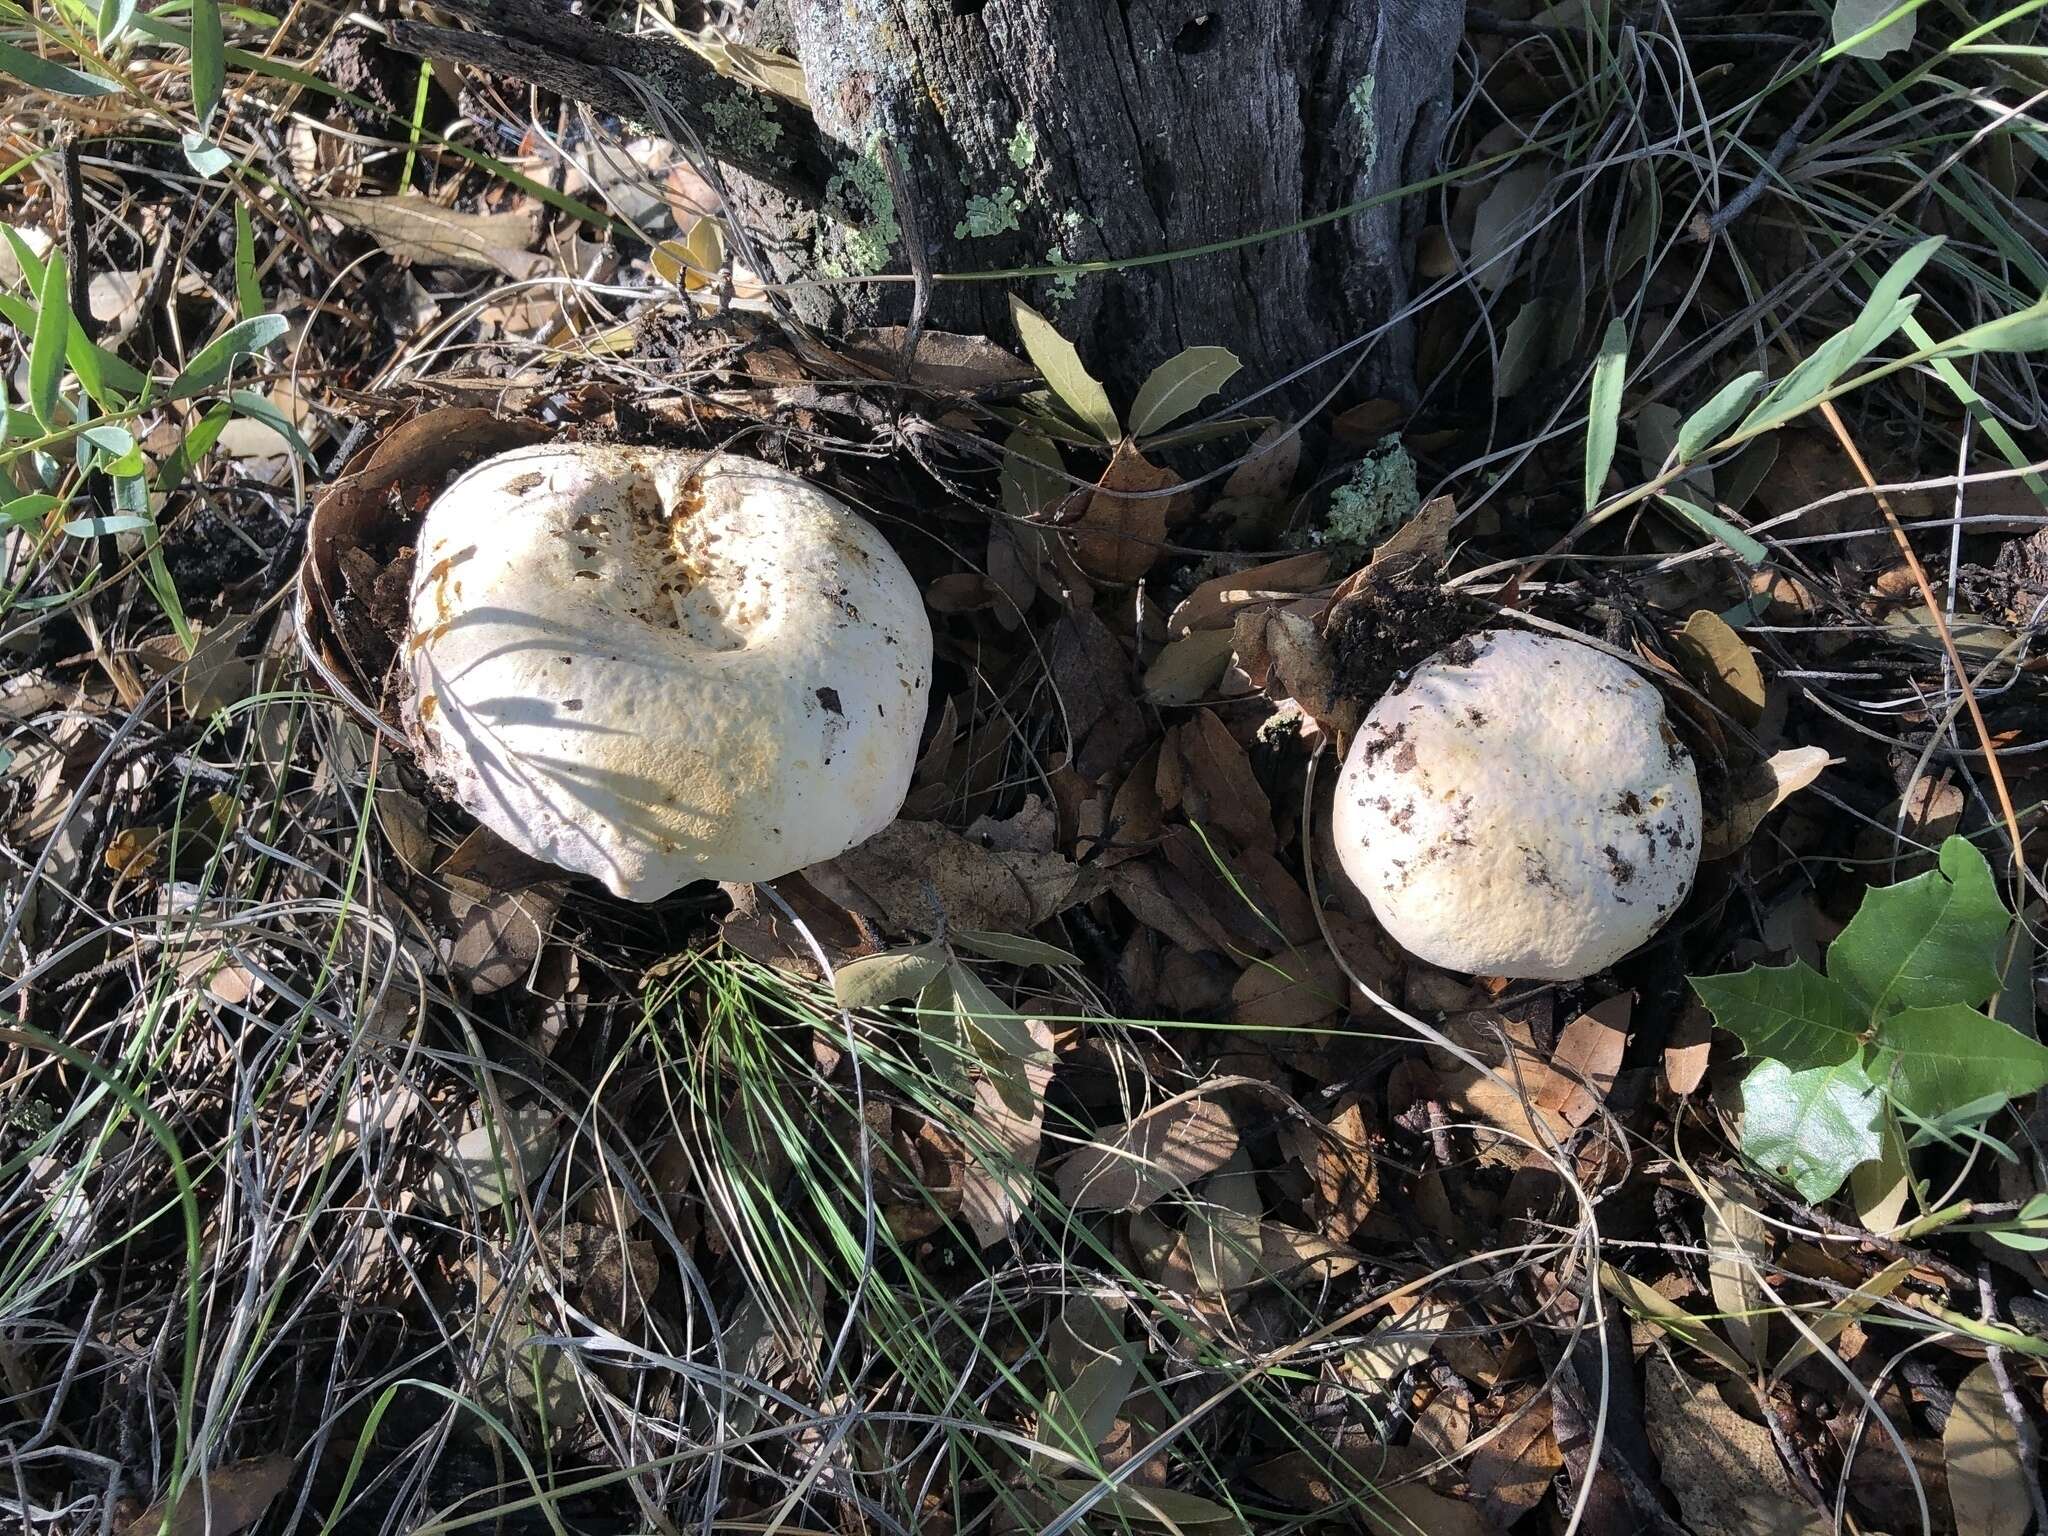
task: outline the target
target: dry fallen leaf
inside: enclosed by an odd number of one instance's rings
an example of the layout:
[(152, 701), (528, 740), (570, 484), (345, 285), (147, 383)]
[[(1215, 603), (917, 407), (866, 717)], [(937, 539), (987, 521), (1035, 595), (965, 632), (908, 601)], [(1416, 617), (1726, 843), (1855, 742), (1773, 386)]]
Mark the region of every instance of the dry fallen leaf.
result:
[(1711, 702), (1746, 726), (1755, 727), (1762, 716), (1766, 701), (1765, 683), (1754, 655), (1726, 621), (1705, 608), (1690, 615), (1682, 629), (1670, 638), (1682, 670)]
[(899, 820), (881, 833), (836, 858), (803, 871), (806, 879), (821, 893), (893, 932), (935, 933), (942, 923), (1003, 933), (1026, 932), (1095, 890), (1093, 877), (1062, 856), (985, 848), (935, 823)]
[(1031, 1113), (1022, 1115), (1005, 1102), (1004, 1093), (985, 1075), (974, 1082), (976, 1107), (961, 1176), (961, 1217), (984, 1249), (1007, 1235), (1038, 1186), (1033, 1173), (1043, 1130), (1045, 1089), (1052, 1075), (1052, 1033), (1047, 1023), (1032, 1018), (1024, 1024), (1041, 1058), (1023, 1062), (1020, 1072), (1032, 1099)]
[(1238, 1136), (1228, 1111), (1215, 1101), (1199, 1097), (1199, 1090), (1164, 1103), (1069, 1155), (1060, 1165), (1055, 1185), (1062, 1200), (1075, 1210), (1141, 1210), (1164, 1194), (1182, 1191), (1188, 1184), (1218, 1170), (1237, 1149)]
[(1263, 1029), (1302, 1029), (1329, 1019), (1343, 1012), (1349, 987), (1341, 968), (1327, 946), (1319, 941), (1249, 967), (1232, 990), (1232, 1021)]
[(534, 219), (526, 212), (483, 214), (465, 213), (447, 209), (423, 196), (409, 194), (393, 197), (343, 197), (316, 200), (315, 207), (348, 227), (367, 233), (389, 253), (422, 263), (474, 270), (497, 270), (514, 279), (532, 278), (548, 268), (549, 258), (525, 250), (535, 237)]
[(1214, 577), (1202, 582), (1175, 608), (1168, 621), (1169, 632), (1177, 635), (1212, 629), (1229, 630), (1239, 609), (1247, 606), (1290, 601), (1328, 584), (1332, 571), (1332, 557), (1325, 551), (1311, 551)]
[(1120, 443), (1095, 489), (1077, 494), (1078, 510), (1067, 512), (1064, 522), (1077, 533), (1074, 558), (1090, 577), (1112, 582), (1133, 582), (1146, 573), (1159, 557), (1169, 523), (1183, 497), (1160, 494), (1181, 483), (1177, 474), (1150, 464), (1129, 440)]
[(296, 1464), (290, 1456), (272, 1455), (224, 1464), (203, 1471), (187, 1484), (171, 1509), (156, 1504), (127, 1527), (124, 1536), (231, 1536), (254, 1523), (292, 1480)]
[(1619, 1071), (1628, 1040), (1633, 994), (1623, 991), (1585, 1011), (1562, 1031), (1551, 1057), (1552, 1076), (1539, 1090), (1546, 1108), (1554, 1109), (1573, 1128), (1585, 1124), (1605, 1100)]
[(1991, 1363), (1977, 1365), (1959, 1385), (1942, 1438), (1948, 1475), (1948, 1489), (1957, 1531), (1968, 1536), (2021, 1536), (2031, 1521), (2031, 1505), (2027, 1487), (2027, 1469)]
[(1798, 1495), (1767, 1430), (1731, 1409), (1713, 1388), (1686, 1377), (1662, 1352), (1652, 1351), (1646, 1362), (1646, 1405), (1649, 1437), (1660, 1462), (1663, 1478), (1692, 1529), (1724, 1536), (1827, 1536), (1833, 1523)]
[(1497, 1527), (1505, 1528), (1540, 1503), (1564, 1462), (1553, 1432), (1550, 1394), (1534, 1389), (1515, 1398), (1507, 1419), (1494, 1437), (1480, 1446), (1471, 1459), (1469, 1477), (1471, 1494), (1483, 1517)]
[(1734, 803), (1725, 820), (1710, 819), (1702, 830), (1701, 860), (1726, 858), (1745, 847), (1766, 816), (1794, 793), (1811, 784), (1832, 761), (1825, 748), (1805, 747), (1780, 751), (1747, 775), (1734, 789)]
[(1705, 1181), (1705, 1214), (1704, 1235), (1709, 1257), (1708, 1269), (1711, 1292), (1720, 1314), (1720, 1326), (1738, 1353), (1753, 1364), (1761, 1363), (1767, 1355), (1770, 1305), (1760, 1275), (1772, 1256), (1771, 1228), (1754, 1208), (1751, 1192), (1739, 1184), (1709, 1177)]

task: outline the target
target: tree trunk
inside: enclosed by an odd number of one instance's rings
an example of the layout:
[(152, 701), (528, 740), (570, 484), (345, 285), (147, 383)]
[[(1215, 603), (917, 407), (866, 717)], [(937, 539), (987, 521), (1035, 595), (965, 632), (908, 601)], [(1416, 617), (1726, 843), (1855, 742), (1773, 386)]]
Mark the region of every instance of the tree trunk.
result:
[[(1296, 398), (1335, 387), (1355, 365), (1344, 395), (1406, 397), (1412, 386), (1407, 327), (1389, 322), (1408, 294), (1408, 265), (1425, 198), (1357, 205), (1432, 172), (1445, 129), (1450, 58), (1461, 31), (1463, 0), (771, 0), (757, 15), (757, 41), (790, 50), (803, 64), (813, 121), (785, 105), (751, 113), (729, 83), (635, 55), (666, 46), (608, 37), (602, 67), (579, 83), (544, 78), (571, 63), (575, 23), (558, 16), (523, 39), (545, 60), (479, 61), (645, 117), (606, 90), (605, 71), (634, 70), (735, 174), (727, 179), (752, 242), (805, 320), (829, 326), (906, 321), (922, 289), (930, 327), (1008, 336), (1007, 294), (1018, 291), (1070, 337), (1123, 404), (1155, 364), (1190, 344), (1225, 345), (1244, 361), (1247, 388), (1312, 370), (1288, 391)], [(443, 3), (515, 35), (543, 0)], [(404, 46), (436, 50), (415, 27), (399, 29)], [(855, 279), (923, 272), (930, 284)], [(971, 273), (1050, 268), (1030, 277), (971, 277)], [(1098, 262), (1134, 262), (1112, 270), (1059, 270)]]

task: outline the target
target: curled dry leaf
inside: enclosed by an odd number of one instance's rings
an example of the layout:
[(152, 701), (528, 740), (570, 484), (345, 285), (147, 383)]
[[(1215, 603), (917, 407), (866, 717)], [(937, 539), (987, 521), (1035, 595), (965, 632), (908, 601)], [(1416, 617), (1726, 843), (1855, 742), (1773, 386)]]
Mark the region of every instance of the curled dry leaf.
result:
[(1772, 1259), (1771, 1229), (1753, 1206), (1753, 1193), (1738, 1183), (1708, 1177), (1705, 1182), (1705, 1225), (1710, 1290), (1721, 1316), (1720, 1325), (1737, 1352), (1752, 1364), (1761, 1364), (1767, 1355), (1771, 1303), (1762, 1285), (1762, 1270)]
[(1311, 551), (1214, 577), (1202, 582), (1171, 613), (1168, 628), (1175, 635), (1213, 629), (1230, 629), (1240, 608), (1302, 598), (1328, 584), (1332, 573), (1332, 557), (1327, 551)]
[(1367, 568), (1384, 575), (1398, 575), (1423, 564), (1440, 562), (1448, 555), (1450, 534), (1456, 518), (1456, 504), (1451, 496), (1438, 496), (1425, 503), (1414, 517), (1374, 549)]
[(1832, 760), (1826, 750), (1815, 746), (1782, 750), (1747, 774), (1734, 789), (1733, 802), (1726, 818), (1710, 817), (1702, 831), (1701, 860), (1727, 858), (1743, 849), (1766, 817), (1793, 794), (1813, 783)]
[(1190, 1183), (1220, 1169), (1237, 1149), (1239, 1139), (1228, 1110), (1195, 1090), (1139, 1115), (1121, 1128), (1072, 1153), (1060, 1164), (1055, 1185), (1062, 1200), (1075, 1210), (1141, 1210), (1163, 1195), (1184, 1190)]

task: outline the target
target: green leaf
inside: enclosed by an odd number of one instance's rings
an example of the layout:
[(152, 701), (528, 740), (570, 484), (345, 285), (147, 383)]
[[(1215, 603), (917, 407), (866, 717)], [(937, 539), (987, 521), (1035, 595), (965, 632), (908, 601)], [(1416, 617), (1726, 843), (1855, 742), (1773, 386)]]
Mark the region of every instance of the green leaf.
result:
[(873, 1008), (914, 998), (946, 967), (944, 949), (932, 942), (912, 948), (890, 951), (849, 961), (835, 969), (833, 980), (835, 998), (842, 1008), (853, 1010)]
[(7, 242), (29, 292), (33, 293), (39, 290), (44, 270), (44, 263), (22, 235), (10, 226), (0, 224), (0, 237), (4, 237)]
[(1929, 236), (1917, 242), (1890, 267), (1874, 286), (1863, 310), (1849, 328), (1851, 363), (1863, 358), (1904, 323), (1911, 310), (1899, 310), (1908, 288), (1944, 243), (1943, 236)]
[(29, 399), (33, 414), (46, 430), (53, 430), (60, 424), (59, 393), (64, 370), (66, 350), (73, 322), (67, 295), (68, 271), (62, 254), (52, 251), (38, 293), (38, 312), (30, 346)]
[(114, 410), (140, 396), (148, 382), (144, 374), (125, 360), (91, 340), (82, 327), (73, 326), (67, 347), (67, 360), (89, 395), (105, 410)]
[(28, 85), (57, 94), (76, 97), (95, 97), (118, 93), (123, 88), (119, 83), (42, 58), (0, 41), (0, 74), (10, 75)]
[(1855, 321), (1819, 346), (1772, 390), (1742, 424), (1746, 431), (1763, 421), (1796, 415), (1814, 402), (1845, 374), (1908, 321), (1917, 305), (1917, 298), (1904, 292), (1943, 243), (1942, 237), (1929, 237), (1915, 244), (1878, 280), (1862, 312)]
[(1005, 511), (1017, 519), (1041, 518), (1075, 489), (1064, 476), (1063, 463), (1057, 447), (1045, 436), (1029, 428), (1016, 428), (1005, 441), (1001, 483)]
[[(1865, 59), (1878, 59), (1911, 46), (1917, 30), (1917, 12), (1909, 7), (1911, 0), (1836, 0), (1832, 21), (1833, 46), (1823, 58), (1839, 54)], [(1899, 9), (1907, 13), (1887, 23), (1883, 20)], [(1851, 41), (1874, 26), (1879, 29), (1860, 41)]]
[(1998, 989), (1999, 975), (1994, 961), (2011, 921), (1983, 855), (1963, 837), (1949, 837), (1941, 849), (1938, 869), (1894, 885), (1870, 890), (1855, 917), (1829, 947), (1828, 976), (1856, 998), (1867, 1016), (1879, 1017), (1893, 1010), (1980, 1003)]
[(228, 399), (233, 408), (241, 414), (262, 422), (284, 438), (293, 451), (309, 465), (314, 464), (312, 451), (288, 417), (270, 400), (253, 392), (236, 390), (230, 392)]
[(1728, 548), (1744, 561), (1753, 566), (1761, 566), (1768, 558), (1768, 553), (1761, 543), (1706, 508), (1684, 497), (1660, 493), (1657, 498), (1661, 504)]
[(290, 323), (280, 315), (262, 315), (239, 321), (202, 349), (173, 381), (165, 398), (180, 399), (208, 390), (225, 378), (238, 356), (256, 353), (284, 335)]
[(1791, 1183), (1807, 1201), (1817, 1203), (1834, 1195), (1857, 1165), (1882, 1154), (1879, 1122), (1884, 1097), (1854, 1060), (1795, 1072), (1780, 1062), (1766, 1060), (1753, 1069), (1743, 1081), (1742, 1150), (1750, 1160)]
[(1939, 1120), (1967, 1106), (1990, 1102), (1986, 1110), (1994, 1110), (2001, 1102), (2048, 1085), (2048, 1046), (1961, 1003), (1907, 1008), (1881, 1020), (1871, 1058), (1871, 1075), (1907, 1113), (1926, 1120)]
[(1188, 348), (1154, 368), (1139, 390), (1131, 410), (1130, 434), (1144, 437), (1175, 422), (1217, 391), (1241, 368), (1240, 360), (1227, 349), (1213, 346), (1198, 346)]
[(158, 470), (155, 489), (165, 495), (177, 490), (204, 456), (211, 450), (231, 416), (233, 410), (227, 401), (215, 403), (207, 412), (164, 458)]
[(147, 516), (130, 513), (117, 513), (106, 516), (94, 516), (72, 520), (63, 524), (63, 533), (76, 538), (92, 538), (142, 530), (152, 526)]
[(50, 511), (63, 504), (59, 497), (45, 493), (38, 492), (27, 494), (0, 504), (0, 522), (12, 526), (25, 526), (39, 521)]
[(1762, 371), (1750, 371), (1731, 381), (1683, 422), (1677, 434), (1677, 449), (1680, 463), (1689, 464), (1697, 460), (1705, 449), (1722, 436), (1746, 407), (1764, 381)]
[(220, 103), (225, 81), (225, 48), (218, 0), (191, 0), (192, 41), (191, 46), (191, 86), (194, 111), (203, 132)]
[(136, 8), (137, 0), (101, 0), (97, 21), (97, 33), (99, 42), (103, 45), (113, 42), (128, 25)]
[(967, 1068), (974, 1054), (960, 1023), (952, 983), (952, 966), (943, 966), (917, 996), (921, 1051), (934, 1078), (949, 1091), (961, 1097), (971, 1096), (975, 1090)]
[(1115, 443), (1123, 435), (1103, 385), (1086, 370), (1074, 345), (1059, 334), (1050, 322), (1014, 294), (1009, 299), (1010, 313), (1028, 355), (1056, 396), (1106, 443)]
[(1623, 390), (1625, 384), (1628, 337), (1625, 321), (1618, 317), (1611, 321), (1605, 332), (1592, 374), (1587, 432), (1584, 497), (1588, 512), (1597, 504), (1616, 450)]
[(1021, 965), (1073, 966), (1080, 964), (1078, 957), (1062, 947), (1028, 937), (973, 929), (951, 928), (948, 935), (955, 945), (992, 960)]
[(210, 178), (218, 174), (233, 162), (233, 155), (202, 134), (187, 132), (181, 135), (181, 148), (189, 164), (203, 178)]
[(256, 318), (264, 311), (263, 296), (256, 276), (253, 231), (247, 203), (239, 200), (235, 204), (235, 239), (234, 270), (238, 307), (242, 319)]
[(971, 970), (956, 961), (946, 969), (953, 996), (956, 1016), (992, 1084), (1010, 1111), (1027, 1118), (1039, 1109), (1038, 1101), (1022, 1069), (1028, 1064), (1045, 1064), (1050, 1057), (1031, 1036), (1026, 1019), (1002, 1003)]
[(1972, 328), (1942, 345), (1941, 352), (1946, 357), (1966, 356), (1984, 353), (2021, 353), (2048, 349), (2048, 298), (2024, 309)]
[(1717, 1024), (1740, 1038), (1748, 1054), (1802, 1070), (1846, 1063), (1857, 1056), (1867, 1015), (1847, 991), (1800, 960), (1777, 969), (1755, 966), (1744, 972), (1691, 978), (1691, 985), (1712, 1013)]
[(80, 433), (81, 439), (106, 454), (110, 459), (119, 460), (137, 448), (134, 436), (128, 429), (118, 424), (108, 423), (99, 423), (84, 427)]

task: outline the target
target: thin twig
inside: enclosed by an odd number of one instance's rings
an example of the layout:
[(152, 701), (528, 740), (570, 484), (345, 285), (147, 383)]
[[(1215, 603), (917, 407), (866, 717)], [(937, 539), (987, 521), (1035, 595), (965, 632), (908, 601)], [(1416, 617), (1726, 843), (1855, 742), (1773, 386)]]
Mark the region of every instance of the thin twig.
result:
[(2023, 837), (2011, 795), (1987, 724), (1930, 581), (1894, 509), (1831, 401), (1823, 401), (1819, 408), (1879, 508), (1912, 575), (1973, 722), (2010, 836), (2014, 867), (2024, 873)]

